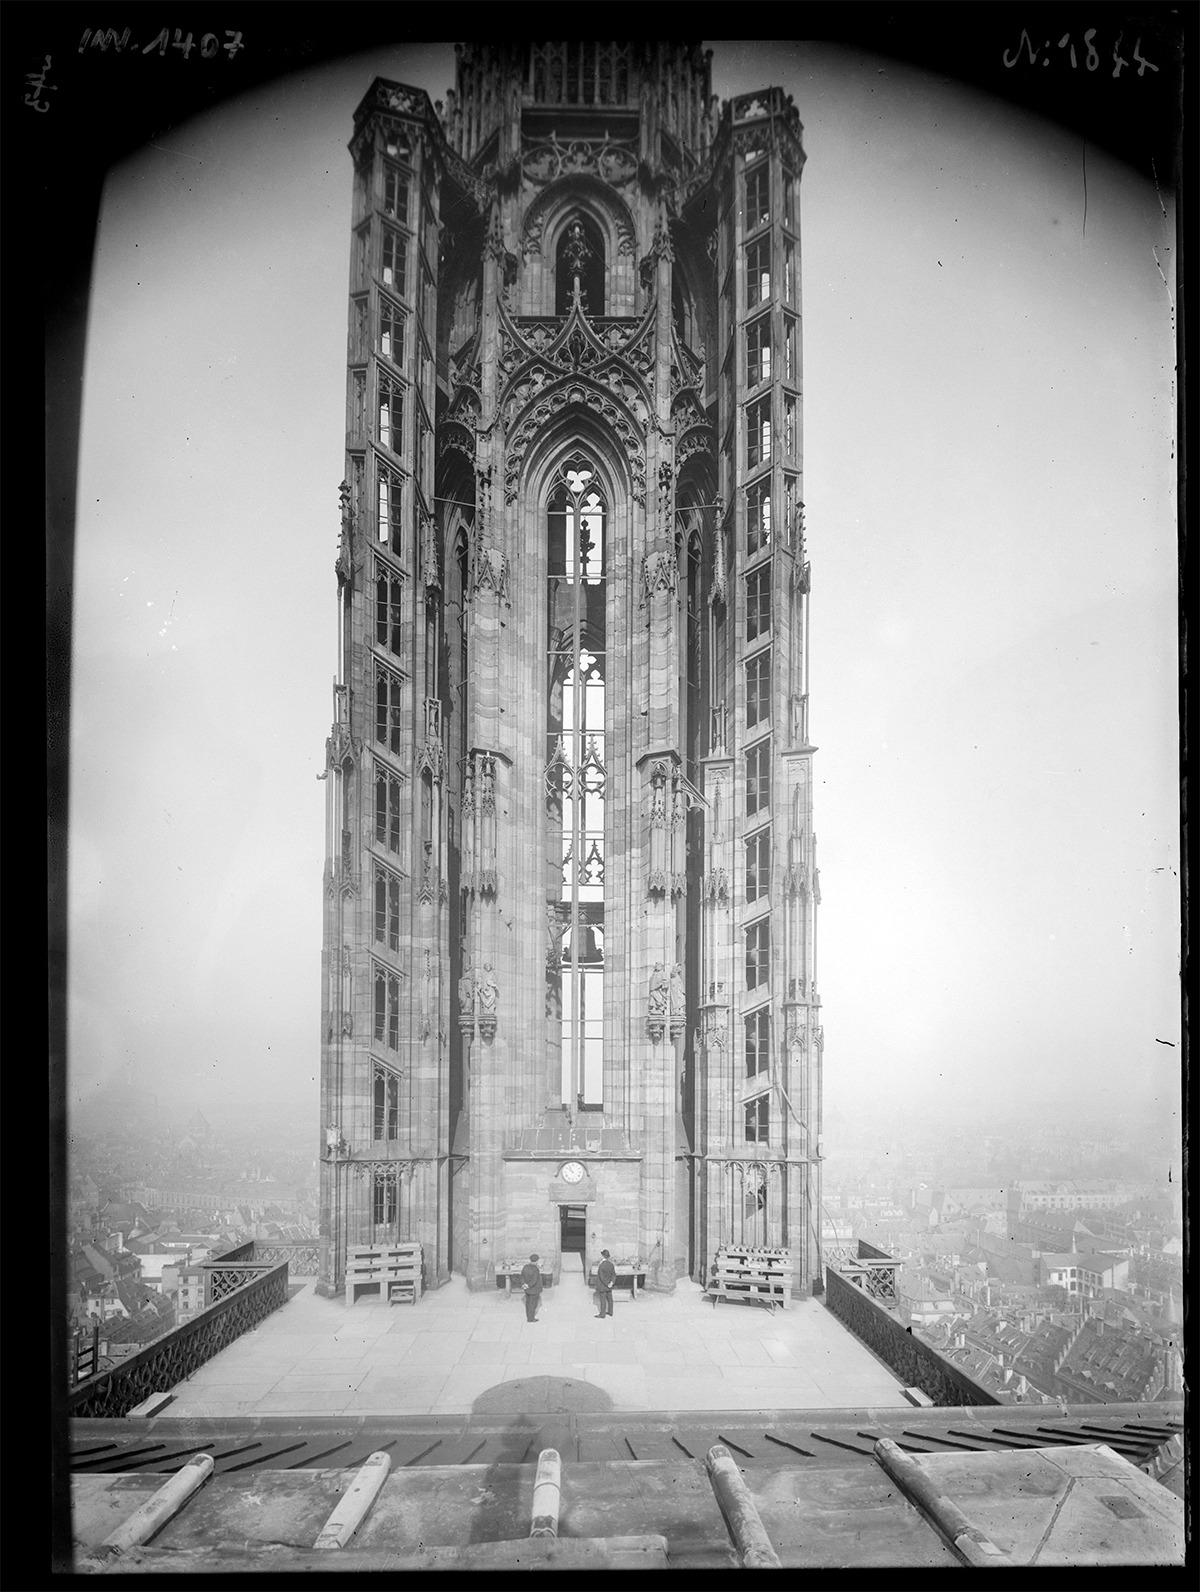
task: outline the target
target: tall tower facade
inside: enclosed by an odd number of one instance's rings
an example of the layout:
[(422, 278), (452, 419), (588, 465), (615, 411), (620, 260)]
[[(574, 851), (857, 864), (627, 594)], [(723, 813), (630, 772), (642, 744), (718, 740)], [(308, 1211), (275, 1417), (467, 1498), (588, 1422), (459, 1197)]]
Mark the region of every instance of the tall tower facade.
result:
[(345, 479), (337, 573), (340, 661), (328, 744), (322, 1023), (322, 1289), (342, 1286), (347, 1246), (405, 1238), (422, 1241), (430, 1286), (461, 1270), (475, 1287), (535, 1249), (557, 1269), (567, 1250), (640, 1257), (653, 1288), (700, 1276), (721, 1244), (788, 1246), (801, 1290), (818, 1280), (822, 1031), (815, 979), (817, 883), (808, 716), (808, 590), (801, 453), (800, 120), (778, 87), (716, 104), (707, 57), (693, 44), (549, 43), (458, 47), (457, 87), (442, 117), (421, 91), (376, 79), (355, 115)]

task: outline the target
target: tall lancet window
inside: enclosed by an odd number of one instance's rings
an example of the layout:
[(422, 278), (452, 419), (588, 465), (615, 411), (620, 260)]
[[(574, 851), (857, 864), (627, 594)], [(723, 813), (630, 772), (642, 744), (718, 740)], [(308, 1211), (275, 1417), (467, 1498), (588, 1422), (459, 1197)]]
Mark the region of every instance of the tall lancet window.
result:
[(561, 1100), (566, 1107), (602, 1106), (606, 759), (605, 746), (605, 688), (606, 666), (605, 573), (606, 510), (589, 464), (576, 458), (564, 468), (548, 504), (548, 665), (547, 774), (550, 817), (550, 910), (554, 930), (549, 970), (549, 1043), (561, 1077)]

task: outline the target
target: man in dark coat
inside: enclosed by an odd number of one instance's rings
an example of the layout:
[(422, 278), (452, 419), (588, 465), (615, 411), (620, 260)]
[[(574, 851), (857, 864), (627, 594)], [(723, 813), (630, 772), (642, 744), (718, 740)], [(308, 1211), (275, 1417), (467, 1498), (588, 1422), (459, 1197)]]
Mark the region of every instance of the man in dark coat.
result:
[(613, 1314), (613, 1288), (616, 1276), (616, 1269), (609, 1252), (606, 1248), (601, 1253), (602, 1257), (596, 1271), (596, 1296), (598, 1307), (597, 1320)]
[(535, 1322), (542, 1292), (542, 1275), (539, 1263), (539, 1257), (535, 1252), (521, 1271), (527, 1322)]

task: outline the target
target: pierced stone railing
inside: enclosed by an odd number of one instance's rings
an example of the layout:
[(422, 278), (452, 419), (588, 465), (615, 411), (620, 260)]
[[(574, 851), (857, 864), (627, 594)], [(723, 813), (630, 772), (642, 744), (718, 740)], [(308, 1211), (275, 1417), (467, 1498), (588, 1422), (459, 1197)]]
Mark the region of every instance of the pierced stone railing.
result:
[(253, 1262), (236, 1264), (222, 1262), (217, 1264), (205, 1263), (202, 1268), (204, 1273), (204, 1299), (206, 1308), (216, 1304), (267, 1274), (272, 1269), (271, 1265)]
[(293, 1242), (283, 1241), (276, 1243), (256, 1239), (252, 1246), (252, 1258), (255, 1262), (274, 1265), (282, 1261), (288, 1261), (290, 1280), (319, 1276), (320, 1249), (317, 1241), (305, 1242)]
[[(836, 1264), (825, 1265), (825, 1304), (846, 1327), (892, 1369), (905, 1387), (920, 1388), (937, 1406), (998, 1405), (1001, 1401), (922, 1340)], [(875, 1251), (871, 1258), (879, 1258), (883, 1252)]]
[(826, 1266), (833, 1265), (843, 1277), (886, 1307), (897, 1305), (896, 1273), (901, 1263), (889, 1254), (860, 1239), (854, 1245), (840, 1245), (825, 1251)]
[[(273, 1264), (240, 1264), (223, 1256), (211, 1267), (220, 1277), (240, 1279), (192, 1319), (125, 1359), (120, 1366), (80, 1382), (68, 1395), (68, 1415), (77, 1418), (119, 1418), (155, 1393), (167, 1391), (189, 1376), (288, 1300), (288, 1260)], [(255, 1249), (252, 1242), (229, 1253), (237, 1258)]]

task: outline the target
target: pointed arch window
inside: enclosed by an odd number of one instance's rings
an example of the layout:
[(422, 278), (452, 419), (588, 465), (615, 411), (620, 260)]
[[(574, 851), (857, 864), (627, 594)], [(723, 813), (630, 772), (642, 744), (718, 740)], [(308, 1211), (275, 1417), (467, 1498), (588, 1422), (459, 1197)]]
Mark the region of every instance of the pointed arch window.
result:
[(376, 1042), (392, 1050), (399, 1050), (399, 977), (386, 967), (376, 964), (374, 971), (374, 1037)]
[(403, 644), (403, 584), (401, 578), (379, 563), (376, 574), (376, 643), (399, 657)]
[(769, 1070), (770, 1037), (770, 1008), (763, 1006), (745, 1016), (745, 1049), (746, 1077), (753, 1079)]
[(568, 315), (572, 307), (575, 289), (578, 283), (582, 307), (590, 317), (604, 315), (605, 263), (604, 241), (597, 224), (589, 217), (576, 212), (563, 230), (556, 249), (556, 315)]
[(745, 178), (745, 227), (748, 232), (770, 221), (770, 186), (768, 165), (763, 164), (746, 173)]
[(565, 1105), (602, 1106), (606, 825), (606, 655), (605, 572), (607, 513), (590, 464), (577, 458), (563, 469), (548, 504), (548, 655), (547, 786), (551, 817), (550, 868), (557, 873), (555, 915), (559, 954), (549, 973), (550, 1049), (559, 1059), (562, 1101)]
[(380, 464), (377, 485), (377, 540), (381, 545), (388, 546), (395, 555), (401, 556), (403, 549), (402, 531), (403, 521), (403, 479), (395, 472)]
[(375, 1141), (395, 1140), (400, 1137), (399, 1120), (400, 1110), (399, 1075), (376, 1060), (373, 1067), (373, 1113), (372, 1136)]

